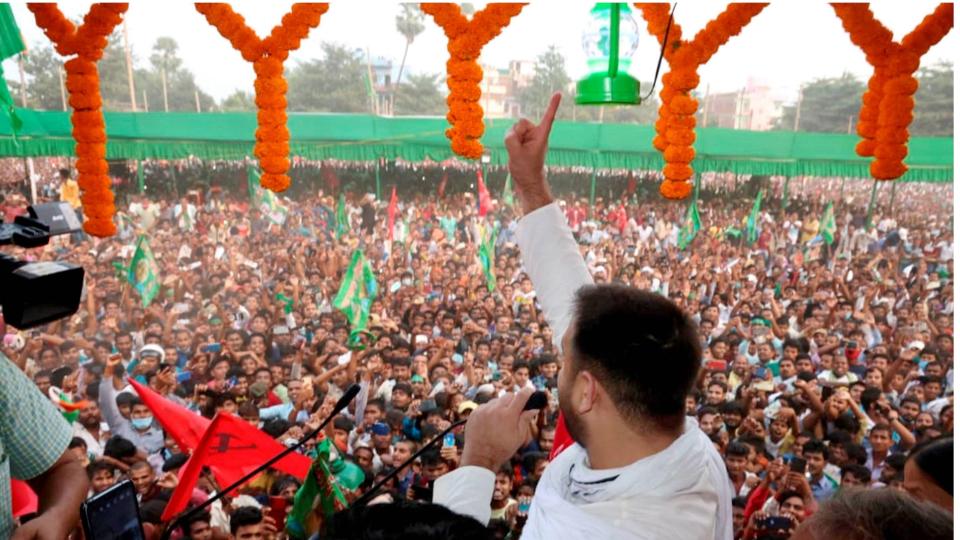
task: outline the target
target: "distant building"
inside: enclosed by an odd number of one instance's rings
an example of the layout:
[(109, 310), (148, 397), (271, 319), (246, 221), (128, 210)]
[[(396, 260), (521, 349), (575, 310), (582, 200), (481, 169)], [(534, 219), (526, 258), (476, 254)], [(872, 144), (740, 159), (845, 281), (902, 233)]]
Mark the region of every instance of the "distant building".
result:
[(700, 115), (702, 123), (707, 126), (758, 131), (770, 130), (781, 115), (783, 104), (781, 100), (775, 99), (770, 87), (750, 79), (745, 87), (736, 92), (709, 94), (703, 97)]

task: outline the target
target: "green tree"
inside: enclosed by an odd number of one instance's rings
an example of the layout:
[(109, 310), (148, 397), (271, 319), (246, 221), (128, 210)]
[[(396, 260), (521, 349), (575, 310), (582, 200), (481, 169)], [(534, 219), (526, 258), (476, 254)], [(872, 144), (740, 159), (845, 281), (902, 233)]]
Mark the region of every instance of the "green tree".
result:
[(396, 27), (398, 32), (403, 35), (406, 41), (404, 50), (395, 85), (395, 88), (399, 87), (402, 77), (409, 48), (412, 44), (417, 36), (424, 31), (424, 14), (417, 4), (401, 4), (401, 12), (396, 18)]
[(131, 111), (132, 107), (130, 96), (125, 53), (122, 43), (122, 37), (119, 32), (113, 32), (108, 39), (108, 44), (101, 59), (98, 63), (98, 68), (100, 83), (100, 88), (105, 110)]
[[(60, 58), (48, 44), (35, 43), (24, 56), (23, 63), (26, 81), (26, 90), (28, 105), (33, 108), (48, 110), (63, 110), (60, 78), (56, 70), (63, 69), (63, 64)], [(9, 87), (17, 106), (20, 106), (19, 80), (9, 82)], [(7, 75), (16, 75), (15, 71)]]
[(942, 62), (930, 68), (922, 67), (916, 75), (919, 83), (919, 87), (915, 95), (915, 102), (914, 119), (910, 129), (911, 134), (921, 136), (953, 136), (953, 65), (949, 62)]
[(445, 96), (438, 87), (439, 76), (432, 74), (417, 74), (409, 76), (407, 81), (401, 84), (397, 90), (395, 97), (395, 107), (394, 114), (399, 115), (419, 115), (442, 116), (446, 114), (447, 108)]
[[(850, 129), (854, 132), (862, 103), (862, 97), (866, 87), (865, 83), (849, 73), (845, 73), (841, 76), (832, 78), (819, 78), (802, 86), (802, 98), (799, 115), (799, 131), (845, 133)], [(793, 130), (797, 109), (796, 105), (789, 105), (784, 107), (780, 117), (775, 125), (775, 129)]]
[(215, 101), (211, 96), (199, 89), (191, 72), (182, 66), (182, 60), (178, 55), (178, 45), (173, 38), (159, 37), (154, 45), (149, 69), (138, 69), (135, 75), (135, 81), (139, 94), (146, 90), (147, 98), (146, 106), (152, 111), (164, 111), (164, 92), (166, 88), (166, 100), (170, 111), (197, 111), (197, 98), (199, 98), (201, 111), (209, 111), (215, 107)]
[(538, 56), (534, 76), (529, 85), (520, 89), (518, 99), (520, 106), (521, 114), (528, 116), (540, 114), (545, 108), (552, 94), (558, 90), (562, 92), (564, 98), (558, 111), (557, 117), (561, 119), (572, 119), (574, 105), (570, 97), (569, 88), (571, 80), (566, 70), (564, 57), (556, 46), (550, 46), (546, 51)]
[(367, 89), (367, 69), (364, 61), (358, 53), (343, 45), (332, 43), (321, 43), (324, 54), (323, 59), (312, 59), (299, 63), (287, 73), (288, 89), (288, 108), (292, 111), (313, 111), (351, 113), (370, 112), (369, 95)]
[(224, 112), (246, 112), (255, 111), (256, 107), (253, 94), (237, 89), (234, 93), (224, 99), (220, 104), (220, 110)]

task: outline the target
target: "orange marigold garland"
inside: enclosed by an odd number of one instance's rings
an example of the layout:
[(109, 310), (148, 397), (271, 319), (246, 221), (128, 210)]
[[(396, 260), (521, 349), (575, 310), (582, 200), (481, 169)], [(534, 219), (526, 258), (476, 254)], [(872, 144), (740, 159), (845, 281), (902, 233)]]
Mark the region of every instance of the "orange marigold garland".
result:
[(117, 231), (113, 220), (115, 208), (106, 159), (106, 134), (99, 85), (99, 76), (96, 62), (100, 59), (107, 44), (107, 37), (122, 20), (122, 15), (129, 6), (125, 3), (93, 4), (79, 29), (65, 17), (55, 3), (28, 3), (28, 8), (34, 15), (37, 24), (51, 41), (59, 54), (66, 57), (76, 56), (64, 63), (67, 74), (65, 83), (69, 94), (69, 102), (73, 110), (71, 118), (77, 158), (78, 184), (81, 190), (81, 201), (85, 216), (83, 227), (86, 232), (97, 237), (110, 237)]
[(688, 197), (692, 191), (690, 180), (695, 172), (690, 165), (696, 155), (694, 150), (696, 115), (698, 101), (690, 95), (699, 83), (698, 68), (708, 62), (714, 53), (732, 37), (738, 34), (767, 4), (730, 4), (723, 13), (709, 23), (690, 41), (683, 40), (681, 27), (674, 22), (670, 24), (669, 36), (666, 35), (670, 14), (670, 5), (665, 3), (636, 3), (636, 7), (640, 9), (647, 24), (648, 31), (658, 39), (661, 44), (666, 43), (664, 55), (671, 69), (662, 77), (661, 103), (658, 120), (655, 125), (656, 135), (652, 144), (664, 154), (665, 164), (663, 172), (665, 179), (660, 188), (661, 195), (670, 199), (682, 199)]
[(483, 78), (483, 71), (477, 61), (484, 46), (497, 36), (522, 9), (527, 4), (515, 3), (492, 3), (477, 13), (469, 20), (462, 14), (458, 3), (422, 3), (421, 10), (431, 16), (447, 37), (450, 57), (447, 63), (447, 83), (449, 90), (447, 101), (449, 108), (447, 119), (452, 125), (445, 133), (451, 141), (451, 148), (457, 154), (470, 159), (479, 159), (484, 151), (480, 140), (484, 132), (483, 110), (479, 103), (481, 95), (480, 83)]
[(296, 3), (266, 38), (260, 39), (256, 33), (246, 25), (244, 18), (233, 11), (230, 5), (225, 3), (196, 3), (196, 8), (242, 56), (247, 62), (252, 62), (256, 76), (254, 85), (258, 124), (254, 154), (258, 158), (262, 171), (261, 186), (276, 192), (284, 191), (290, 186), (289, 169), (289, 131), (287, 127), (286, 102), (287, 83), (283, 74), (283, 63), (291, 51), (296, 50), (312, 29), (319, 25), (321, 17), (329, 8), (329, 3)]
[(875, 158), (870, 167), (871, 175), (878, 180), (896, 180), (908, 170), (904, 162), (907, 155), (908, 128), (913, 119), (914, 94), (919, 86), (914, 74), (919, 67), (920, 59), (931, 47), (940, 41), (953, 26), (953, 4), (942, 3), (899, 43), (893, 41), (893, 33), (876, 20), (868, 4), (834, 3), (833, 8), (853, 43), (863, 50), (874, 71), (869, 81), (858, 120), (857, 132), (863, 138), (855, 149), (858, 155)]

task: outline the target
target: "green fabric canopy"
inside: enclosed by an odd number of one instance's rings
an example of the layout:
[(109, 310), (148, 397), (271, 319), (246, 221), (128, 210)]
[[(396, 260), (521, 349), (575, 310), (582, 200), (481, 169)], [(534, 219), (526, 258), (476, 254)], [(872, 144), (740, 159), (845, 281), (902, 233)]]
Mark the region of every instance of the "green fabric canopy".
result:
[[(765, 175), (844, 177), (869, 177), (869, 160), (855, 155), (857, 135), (772, 131), (762, 132), (713, 128), (697, 128), (695, 169), (699, 172), (713, 171)], [(444, 132), (448, 127), (446, 119), (433, 117), (408, 117), (386, 118), (366, 115), (291, 113), (288, 124), (291, 134), (291, 154), (312, 160), (333, 159), (353, 161), (370, 161), (382, 158), (420, 162), (426, 160), (441, 161), (454, 157)], [(252, 155), (256, 118), (255, 113), (134, 113), (106, 112), (105, 117), (108, 136), (107, 157), (111, 159), (179, 159), (194, 157), (206, 160), (237, 160)], [(653, 126), (559, 122), (554, 125), (547, 162), (550, 166), (613, 169), (658, 170), (663, 167), (662, 155), (652, 147)], [(75, 155), (68, 112), (19, 110), (24, 125), (19, 134), (19, 146), (12, 141), (9, 121), (0, 117), (0, 157)], [(951, 182), (953, 178), (953, 138), (914, 137), (910, 141), (907, 163), (910, 167), (902, 181)], [(490, 154), (490, 165), (505, 165), (507, 158), (502, 139), (513, 120), (489, 120), (483, 142)]]

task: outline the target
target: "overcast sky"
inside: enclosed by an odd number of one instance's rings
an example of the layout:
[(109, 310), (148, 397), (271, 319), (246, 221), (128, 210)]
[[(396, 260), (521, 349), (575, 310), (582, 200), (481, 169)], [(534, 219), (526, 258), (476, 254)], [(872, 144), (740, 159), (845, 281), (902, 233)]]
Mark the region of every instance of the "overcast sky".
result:
[[(708, 83), (711, 93), (737, 90), (751, 81), (771, 86), (779, 96), (792, 101), (801, 83), (815, 78), (836, 76), (848, 71), (865, 79), (871, 72), (862, 52), (851, 42), (827, 3), (782, 1), (771, 4), (752, 21), (739, 36), (728, 42), (700, 72), (702, 92)], [(219, 100), (239, 88), (252, 92), (253, 69), (195, 10), (192, 3), (170, 0), (133, 2), (126, 16), (134, 54), (144, 64), (157, 37), (170, 36), (178, 41), (185, 66), (195, 74), (199, 86)], [(504, 67), (512, 59), (533, 60), (550, 45), (557, 45), (566, 57), (568, 70), (575, 79), (586, 71), (580, 41), (591, 3), (538, 1), (526, 7), (507, 29), (484, 49), (481, 62)], [(400, 8), (397, 3), (343, 0), (335, 2), (297, 52), (292, 53), (288, 62), (321, 56), (320, 41), (333, 41), (369, 50), (373, 56), (392, 57), (398, 66), (405, 41), (396, 31), (394, 20)], [(428, 18), (426, 28), (411, 47), (407, 61), (408, 73), (441, 73), (447, 56), (446, 40), (440, 29)], [(874, 11), (899, 39), (936, 7), (936, 2), (925, 0), (875, 2)], [(291, 5), (287, 2), (230, 2), (260, 35), (266, 35)], [(680, 2), (675, 16), (689, 38), (722, 9), (725, 3), (710, 1)], [(640, 44), (630, 70), (643, 81), (652, 79), (659, 50), (656, 41), (647, 34), (638, 13), (634, 13), (641, 30)], [(29, 45), (46, 40), (23, 2), (14, 2), (12, 8)], [(959, 48), (955, 29), (923, 58), (923, 66), (953, 57)], [(64, 8), (67, 16), (78, 17), (88, 10), (90, 2), (71, 2)], [(15, 77), (16, 65), (9, 60), (3, 65), (9, 77)]]

